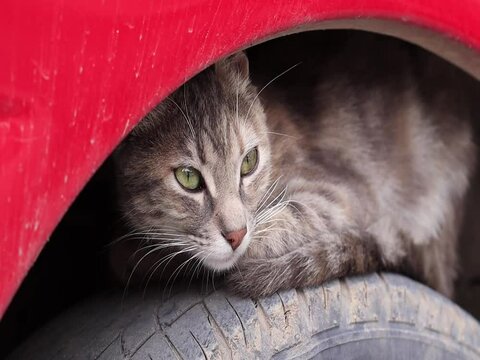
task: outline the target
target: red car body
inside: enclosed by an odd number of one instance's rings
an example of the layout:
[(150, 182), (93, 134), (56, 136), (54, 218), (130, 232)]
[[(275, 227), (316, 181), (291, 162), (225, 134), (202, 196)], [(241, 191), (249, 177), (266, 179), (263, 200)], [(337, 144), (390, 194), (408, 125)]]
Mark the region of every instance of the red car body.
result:
[(451, 39), (452, 50), (446, 55), (475, 75), (480, 73), (478, 57), (480, 50), (480, 0), (313, 0), (180, 0), (176, 1), (156, 0), (4, 0), (0, 8), (0, 309), (2, 315), (18, 287), (62, 216), (84, 185), (111, 151), (148, 110), (184, 81), (216, 60), (239, 49), (285, 33), (317, 28), (359, 28), (398, 35), (436, 50), (441, 46), (427, 39), (434, 33)]

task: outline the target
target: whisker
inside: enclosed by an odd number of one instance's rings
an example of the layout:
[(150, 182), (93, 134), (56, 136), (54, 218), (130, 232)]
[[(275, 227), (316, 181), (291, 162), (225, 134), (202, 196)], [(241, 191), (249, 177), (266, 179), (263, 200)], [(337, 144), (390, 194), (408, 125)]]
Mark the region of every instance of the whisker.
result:
[(296, 140), (297, 140), (300, 138), (295, 136), (282, 133), (269, 131), (265, 131), (267, 132), (263, 132), (261, 133), (268, 134), (269, 134), (281, 136), (292, 138)]
[[(175, 246), (179, 246), (178, 243), (170, 243), (168, 244), (154, 244), (143, 247), (134, 252), (135, 253), (130, 256), (130, 260), (134, 256), (140, 251), (152, 248), (152, 250), (150, 250), (140, 258), (132, 270), (126, 284), (124, 295), (125, 296), (130, 283), (133, 276), (136, 270), (143, 260), (149, 255), (155, 252), (166, 248)], [(172, 258), (180, 254), (194, 249), (194, 247), (190, 245), (190, 247), (185, 248), (171, 254), (170, 254), (164, 258)], [(184, 246), (182, 243), (180, 246)]]
[(209, 268), (208, 270), (205, 266), (204, 268), (204, 272), (206, 275), (206, 282), (205, 291), (207, 294), (208, 290), (209, 274)]
[(191, 246), (191, 247), (183, 249), (178, 252), (177, 252), (172, 256), (173, 255), (168, 255), (165, 257), (165, 261), (167, 261), (164, 266), (160, 276), (161, 279), (165, 270), (168, 266), (175, 256), (177, 256), (181, 254), (188, 253), (196, 249), (198, 247), (194, 246)]
[(213, 291), (216, 291), (215, 284), (216, 271), (214, 268), (212, 272), (211, 270), (212, 278), (212, 283)]
[(234, 266), (238, 271), (240, 275), (242, 278), (243, 280), (244, 278), (244, 277), (242, 273), (241, 274), (241, 270), (239, 266), (237, 265), (239, 264), (235, 264)]
[(179, 110), (182, 114), (189, 127), (191, 131), (193, 136), (196, 137), (196, 133), (190, 120), (182, 109), (173, 99), (168, 97), (168, 98), (165, 99), (168, 100), (172, 102)]
[[(203, 263), (201, 258), (198, 258), (197, 264), (194, 268), (191, 280), (190, 279), (189, 285), (196, 273), (197, 278), (199, 275), (199, 273), (202, 268)], [(202, 278), (202, 285), (203, 283), (203, 276)]]
[(284, 219), (281, 218), (277, 219), (272, 219), (263, 221), (260, 223), (255, 224), (258, 225), (262, 225), (267, 224), (272, 222), (279, 223), (286, 223), (288, 222), (287, 219)]
[(183, 248), (187, 247), (191, 247), (195, 248), (190, 244), (183, 244), (175, 243), (163, 244), (159, 243), (161, 244), (153, 244), (145, 246), (135, 251), (132, 255), (136, 255), (139, 252), (145, 250), (149, 248), (156, 248), (157, 250), (161, 250), (174, 247), (183, 247)]
[(257, 217), (258, 223), (262, 223), (261, 222), (271, 218), (274, 214), (277, 214), (279, 209), (282, 209), (288, 206), (286, 202), (280, 202), (272, 206), (266, 210), (259, 216)]
[[(186, 99), (186, 90), (187, 84), (186, 82), (183, 86), (183, 100), (184, 98), (183, 104), (185, 108), (186, 117), (190, 120), (189, 114), (188, 107)], [(193, 133), (195, 137), (195, 132), (193, 132)], [(191, 120), (190, 123), (191, 125)]]
[[(278, 202), (282, 201), (286, 193), (287, 187), (286, 187), (275, 196), (275, 198), (274, 198), (270, 201), (266, 207), (267, 208), (272, 204), (278, 201)], [(272, 188), (272, 192), (274, 191), (276, 187), (273, 190)], [(277, 199), (281, 198), (280, 199), (280, 200)]]
[(142, 243), (149, 243), (156, 242), (152, 245), (162, 245), (167, 246), (171, 243), (181, 244), (185, 245), (189, 245), (191, 243), (187, 242), (178, 241), (179, 239), (173, 237), (163, 238), (160, 237), (156, 238), (139, 237), (135, 237), (128, 240), (143, 240)]
[[(165, 236), (187, 237), (189, 235), (179, 233), (177, 229), (170, 227), (165, 226), (160, 229), (152, 227), (136, 229), (131, 231), (124, 235), (119, 237), (106, 245), (108, 247), (116, 244), (119, 242), (126, 240), (126, 241), (130, 240), (139, 240), (138, 236), (146, 236), (150, 235)], [(162, 230), (169, 230), (167, 231), (160, 231)]]
[(122, 304), (127, 292), (128, 288), (133, 275), (140, 264), (147, 256), (158, 250), (157, 248), (154, 248), (141, 257), (132, 270), (126, 283), (124, 291), (122, 298)]
[(286, 229), (285, 228), (273, 227), (272, 227), (273, 225), (265, 229), (260, 230), (255, 232), (255, 236), (262, 233), (274, 231), (286, 231)]
[(239, 115), (239, 90), (237, 86), (236, 93), (236, 122), (238, 125)]
[[(264, 210), (263, 210), (258, 214), (257, 215), (255, 219), (257, 223), (261, 223), (261, 221), (267, 219), (265, 218), (270, 218), (272, 213), (278, 213), (277, 208), (286, 206), (284, 199), (286, 195), (287, 187), (286, 187), (268, 204)], [(270, 207), (272, 203), (276, 203), (276, 204)]]
[[(204, 251), (198, 252), (200, 253), (195, 254), (191, 257), (185, 261), (179, 266), (176, 269), (170, 276), (166, 284), (166, 288), (168, 288), (168, 285), (172, 280), (170, 290), (168, 296), (169, 298), (171, 294), (171, 291), (173, 288), (175, 281), (183, 268), (189, 263), (196, 258), (200, 256), (203, 252)], [(173, 280), (172, 278), (173, 276)]]
[[(207, 273), (206, 291), (208, 293), (208, 288), (209, 274), (212, 272), (207, 267), (203, 266)], [(207, 256), (205, 256), (202, 260), (202, 265), (204, 264), (209, 257), (213, 254), (214, 250), (213, 250), (209, 252)]]
[(193, 272), (194, 269), (199, 260), (199, 257), (195, 257), (195, 261), (189, 263), (188, 265), (185, 269), (185, 274), (190, 275), (192, 275), (190, 278), (189, 282), (187, 287), (189, 288), (192, 280), (193, 280)]
[(131, 236), (135, 236), (137, 234), (134, 229), (128, 233), (113, 240), (107, 244), (106, 243), (105, 247), (109, 247), (114, 245), (124, 240), (125, 240)]
[(273, 192), (274, 192), (279, 181), (281, 177), (280, 175), (272, 184), (271, 184), (265, 193), (262, 197), (259, 202), (259, 204), (255, 213), (256, 215), (262, 208), (262, 207), (267, 200), (268, 202), (268, 199)]
[(264, 86), (261, 89), (256, 95), (252, 101), (250, 106), (247, 112), (246, 118), (248, 118), (251, 110), (255, 102), (258, 98), (261, 93), (271, 84), (276, 80), (285, 74), (292, 70), (296, 67), (302, 63), (300, 62), (296, 64), (287, 69), (278, 75), (276, 76), (271, 80)]
[(172, 232), (163, 232), (151, 231), (149, 232), (138, 232), (133, 234), (138, 235), (136, 234), (141, 235), (160, 236), (173, 236), (182, 237), (186, 237), (189, 235), (178, 233), (177, 231), (176, 233)]
[(165, 263), (165, 265), (160, 275), (160, 279), (162, 278), (164, 270), (165, 270), (171, 260), (175, 257), (181, 254), (191, 251), (195, 249), (192, 245), (192, 247), (186, 249), (182, 249), (176, 252), (170, 254), (160, 259), (153, 264), (147, 272), (147, 274), (150, 273), (150, 274), (145, 285), (144, 291), (143, 294), (145, 295), (148, 285), (156, 271), (158, 270), (160, 266)]
[(308, 207), (300, 202), (293, 200), (289, 200), (288, 206), (289, 206), (296, 210), (299, 215), (301, 216), (303, 221), (305, 221), (305, 217), (302, 211), (299, 209), (294, 205), (291, 203), (297, 203), (297, 204), (302, 206), (306, 208)]

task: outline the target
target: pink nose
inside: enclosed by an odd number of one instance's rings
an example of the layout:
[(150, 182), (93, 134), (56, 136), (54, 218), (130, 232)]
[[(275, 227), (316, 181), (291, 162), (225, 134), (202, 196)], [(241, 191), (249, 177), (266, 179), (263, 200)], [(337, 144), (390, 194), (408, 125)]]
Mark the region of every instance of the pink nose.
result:
[(237, 249), (240, 245), (244, 237), (247, 232), (247, 228), (243, 228), (243, 229), (235, 231), (229, 232), (223, 235), (225, 238), (230, 244), (233, 250)]

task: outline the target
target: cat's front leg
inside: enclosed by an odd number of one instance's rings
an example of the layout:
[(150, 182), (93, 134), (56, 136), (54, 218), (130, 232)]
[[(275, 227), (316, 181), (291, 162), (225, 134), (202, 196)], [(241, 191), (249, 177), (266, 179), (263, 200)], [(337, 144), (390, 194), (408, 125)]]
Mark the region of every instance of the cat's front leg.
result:
[(228, 286), (238, 294), (255, 298), (266, 296), (283, 289), (302, 287), (318, 285), (326, 281), (348, 275), (361, 274), (379, 270), (384, 267), (380, 251), (375, 239), (366, 232), (349, 231), (339, 234), (326, 234), (320, 239), (314, 239), (302, 245), (298, 248), (279, 257), (259, 258), (244, 257), (227, 279)]

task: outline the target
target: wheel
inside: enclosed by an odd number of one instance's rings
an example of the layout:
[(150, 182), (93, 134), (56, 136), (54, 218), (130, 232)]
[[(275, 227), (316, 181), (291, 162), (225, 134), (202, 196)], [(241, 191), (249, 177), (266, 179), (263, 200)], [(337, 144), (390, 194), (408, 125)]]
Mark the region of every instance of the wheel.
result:
[(357, 359), (480, 359), (480, 324), (452, 302), (426, 287), (400, 275), (383, 273), (332, 281), (316, 288), (283, 291), (258, 301), (240, 298), (219, 290), (205, 294), (193, 289), (179, 292), (165, 300), (161, 290), (145, 295), (128, 296), (122, 301), (122, 294), (114, 293), (101, 295), (75, 307), (40, 330), (11, 355), (10, 359), (188, 359), (243, 359), (264, 358), (288, 359), (292, 358)]

